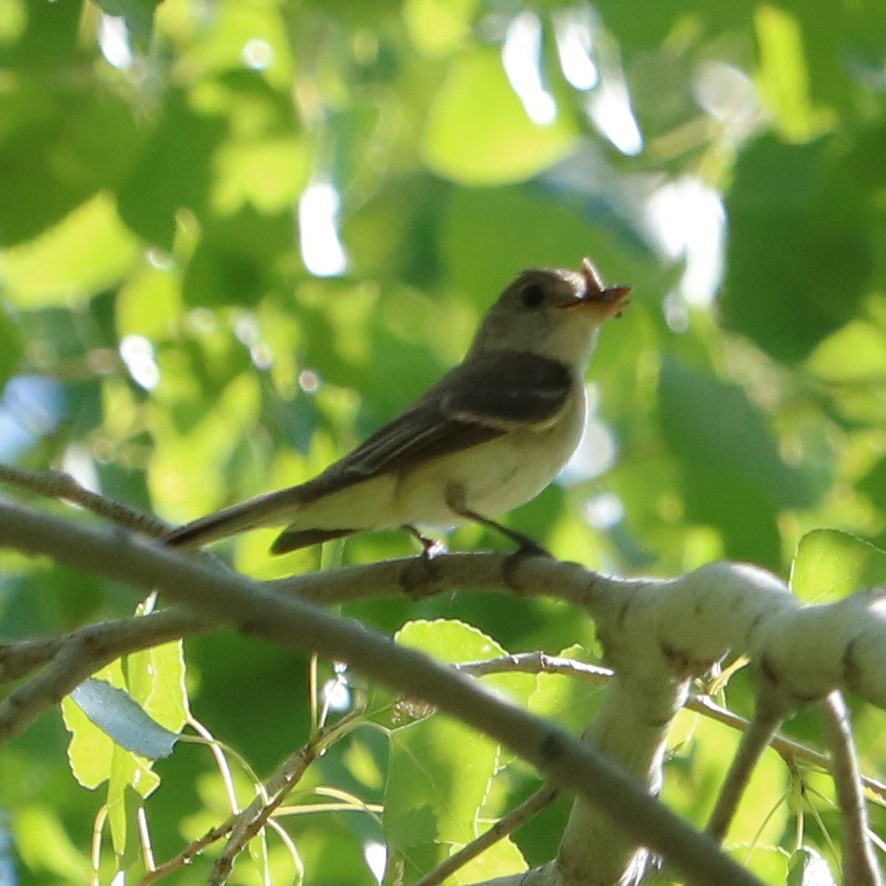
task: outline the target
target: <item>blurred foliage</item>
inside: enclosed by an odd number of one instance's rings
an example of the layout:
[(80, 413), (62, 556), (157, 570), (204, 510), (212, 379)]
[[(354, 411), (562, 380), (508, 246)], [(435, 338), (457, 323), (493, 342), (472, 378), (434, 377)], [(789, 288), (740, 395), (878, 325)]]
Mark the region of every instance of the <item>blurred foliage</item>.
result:
[[(164, 0), (0, 0), (0, 459), (35, 469), (63, 468), (104, 493), (178, 522), (256, 493), (305, 479), (401, 408), (461, 355), (482, 312), (517, 271), (532, 265), (574, 266), (588, 253), (607, 279), (635, 285), (632, 308), (605, 330), (589, 376), (594, 407), (586, 442), (560, 482), (507, 519), (560, 555), (609, 572), (675, 574), (722, 556), (750, 560), (786, 575), (801, 538), (813, 529), (801, 570), (806, 594), (846, 593), (845, 574), (877, 582), (886, 533), (886, 11), (883, 0), (669, 3), (484, 0)], [(264, 774), (310, 734), (305, 661), (225, 634), (187, 644), (193, 714)], [(0, 806), (9, 811), (21, 883), (83, 882), (99, 798), (77, 786), (66, 767), (62, 716), (46, 717), (0, 756)], [(511, 762), (489, 790), (477, 782), (472, 828), (459, 822), (409, 820), (409, 760), (418, 741), (447, 750), (441, 773), (459, 771), (451, 723), (398, 737), (386, 783), (387, 743), (374, 729), (352, 731), (310, 770), (305, 797), (329, 785), (368, 804), (389, 801), (399, 863), (421, 868), (442, 850), (428, 840), (436, 827), (450, 845), (533, 790), (534, 774)], [(347, 613), (389, 632), (413, 618), (459, 620), (511, 651), (595, 646), (592, 626), (559, 604), (466, 593), (443, 600), (355, 603)], [(130, 611), (134, 601), (119, 588), (4, 554), (0, 615), (3, 638), (47, 633)], [(273, 840), (236, 867), (235, 883), (256, 883), (264, 865), (285, 883), (305, 869), (312, 884), (372, 882), (362, 849), (383, 835), (373, 816), (358, 811), (288, 818), (298, 859)], [(163, 782), (147, 803), (155, 855), (163, 860), (227, 815), (226, 799), (208, 753), (182, 747), (153, 768)], [(755, 845), (750, 864), (771, 882), (781, 882), (812, 803), (834, 837), (833, 813), (797, 787), (799, 776), (770, 761), (730, 838)], [(678, 810), (701, 822), (726, 761), (725, 728), (692, 720), (675, 741), (665, 796)], [(513, 869), (518, 850), (535, 863), (553, 854), (564, 812), (561, 805), (532, 821), (488, 859), (482, 875)], [(316, 568), (318, 551), (269, 560), (269, 534), (258, 532), (223, 547), (241, 570), (264, 578)], [(344, 562), (365, 562), (414, 550), (398, 533), (357, 537), (342, 548)], [(863, 764), (874, 772), (886, 757), (880, 712), (858, 712)], [(823, 829), (808, 825), (805, 857), (834, 861)], [(501, 546), (499, 539), (468, 526), (451, 537), (456, 547)], [(115, 862), (107, 839), (102, 875), (137, 862), (130, 849)], [(792, 726), (798, 738), (815, 740), (821, 727), (803, 716)], [(738, 678), (727, 699), (741, 710), (749, 690)], [(863, 566), (833, 566), (865, 544)], [(825, 589), (816, 578), (824, 561), (835, 578)]]

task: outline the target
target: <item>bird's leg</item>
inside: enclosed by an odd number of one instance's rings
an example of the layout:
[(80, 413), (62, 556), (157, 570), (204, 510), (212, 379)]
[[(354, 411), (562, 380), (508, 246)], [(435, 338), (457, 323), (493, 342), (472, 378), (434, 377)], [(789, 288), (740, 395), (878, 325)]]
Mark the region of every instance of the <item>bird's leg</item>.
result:
[(550, 552), (529, 536), (483, 516), (472, 510), (465, 508), (456, 512), (458, 515), (496, 531), (518, 545), (517, 555), (536, 556), (552, 557)]
[(402, 524), (401, 528), (413, 537), (422, 546), (422, 558), (429, 560), (438, 555), (446, 553), (447, 549), (445, 543), (428, 537), (421, 533), (415, 526), (408, 524)]
[(525, 534), (505, 526), (472, 510), (465, 505), (463, 487), (452, 485), (446, 490), (446, 501), (448, 506), (456, 515), (496, 531), (518, 545), (517, 555), (536, 556), (553, 557), (546, 549), (533, 539)]

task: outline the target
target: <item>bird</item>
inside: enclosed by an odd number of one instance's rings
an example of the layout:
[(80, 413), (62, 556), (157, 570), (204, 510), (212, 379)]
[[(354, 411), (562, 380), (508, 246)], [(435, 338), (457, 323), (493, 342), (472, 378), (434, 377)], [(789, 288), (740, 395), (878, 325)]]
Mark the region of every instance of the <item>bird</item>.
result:
[(591, 260), (584, 258), (579, 269), (534, 268), (522, 271), (504, 290), (482, 321), (465, 357), (412, 405), (323, 472), (301, 484), (254, 497), (170, 530), (163, 540), (171, 546), (193, 548), (251, 529), (268, 526), (284, 527), (269, 550), (276, 555), (361, 532), (399, 527), (412, 533), (428, 549), (432, 543), (422, 535), (417, 526), (449, 527), (472, 520), (498, 530), (529, 553), (547, 553), (530, 538), (491, 519), (529, 501), (553, 481), (579, 444), (586, 418), (585, 374), (602, 325), (627, 307), (630, 285), (606, 285)]

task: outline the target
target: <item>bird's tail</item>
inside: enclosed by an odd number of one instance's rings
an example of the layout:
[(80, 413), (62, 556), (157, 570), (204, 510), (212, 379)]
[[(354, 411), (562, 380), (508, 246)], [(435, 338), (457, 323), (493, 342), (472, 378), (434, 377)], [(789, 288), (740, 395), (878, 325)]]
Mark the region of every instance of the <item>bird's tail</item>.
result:
[(178, 547), (196, 548), (213, 541), (247, 530), (264, 526), (283, 525), (292, 517), (294, 511), (303, 502), (299, 487), (293, 487), (256, 497), (200, 518), (170, 531), (161, 540), (167, 544)]

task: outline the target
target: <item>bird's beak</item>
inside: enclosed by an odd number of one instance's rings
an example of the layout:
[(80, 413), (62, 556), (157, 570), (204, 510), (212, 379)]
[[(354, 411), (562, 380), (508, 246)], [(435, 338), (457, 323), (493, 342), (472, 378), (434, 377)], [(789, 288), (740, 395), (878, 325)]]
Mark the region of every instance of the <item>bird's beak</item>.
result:
[(563, 307), (575, 307), (579, 306), (594, 311), (602, 322), (612, 316), (620, 316), (622, 311), (629, 303), (628, 296), (632, 287), (625, 285), (606, 286), (603, 281), (597, 269), (586, 256), (582, 262), (581, 274), (585, 284), (584, 291), (578, 295), (575, 300)]

